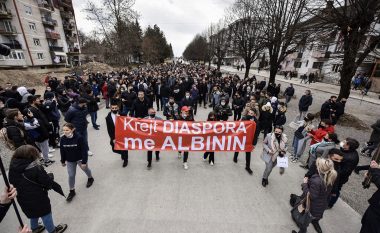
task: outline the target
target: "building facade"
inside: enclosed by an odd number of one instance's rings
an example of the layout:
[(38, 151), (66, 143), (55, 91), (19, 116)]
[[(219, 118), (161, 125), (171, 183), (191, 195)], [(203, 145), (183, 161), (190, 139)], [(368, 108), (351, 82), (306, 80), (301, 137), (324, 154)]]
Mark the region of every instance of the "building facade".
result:
[(10, 56), (4, 56), (0, 55), (0, 68), (55, 67), (75, 66), (80, 64), (79, 58), (80, 52), (79, 41), (72, 0), (0, 0), (0, 43), (9, 46), (12, 50)]

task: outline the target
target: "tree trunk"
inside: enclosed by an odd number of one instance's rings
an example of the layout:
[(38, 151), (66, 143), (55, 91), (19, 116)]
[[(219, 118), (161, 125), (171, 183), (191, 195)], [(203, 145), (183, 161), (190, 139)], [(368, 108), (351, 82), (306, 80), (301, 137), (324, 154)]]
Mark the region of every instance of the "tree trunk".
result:
[(248, 78), (250, 70), (251, 65), (252, 63), (251, 62), (246, 60), (245, 63), (246, 70), (245, 71), (244, 79)]
[(351, 80), (352, 78), (355, 74), (356, 70), (356, 66), (355, 62), (356, 56), (351, 53), (349, 55), (345, 56), (340, 74), (341, 75), (340, 80), (340, 89), (338, 99), (347, 98), (349, 97), (351, 88)]
[(217, 65), (217, 70), (220, 71), (221, 65), (221, 59), (218, 58)]
[(277, 72), (278, 69), (277, 64), (270, 64), (270, 70), (269, 83), (275, 83), (275, 79)]

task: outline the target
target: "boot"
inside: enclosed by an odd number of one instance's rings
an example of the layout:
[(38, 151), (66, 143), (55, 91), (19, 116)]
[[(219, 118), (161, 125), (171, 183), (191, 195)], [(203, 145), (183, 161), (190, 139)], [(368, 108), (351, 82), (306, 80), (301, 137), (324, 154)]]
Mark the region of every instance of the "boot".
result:
[(253, 173), (253, 172), (250, 167), (246, 167), (245, 169), (251, 176)]
[(321, 226), (320, 228), (319, 221), (312, 221), (312, 225), (313, 225), (317, 233), (322, 233)]
[(265, 187), (266, 187), (268, 183), (267, 184), (267, 180), (263, 178), (262, 181), (262, 186)]
[(147, 167), (149, 169), (151, 169), (152, 166), (150, 161), (149, 160)]
[(52, 232), (54, 233), (60, 233), (64, 232), (67, 228), (67, 224), (60, 224), (56, 226), (55, 231)]
[(76, 194), (75, 190), (70, 190), (70, 192), (67, 198), (66, 199), (67, 202), (71, 202), (74, 197)]
[(42, 225), (37, 225), (39, 226), (31, 231), (34, 233), (40, 233), (44, 231), (45, 229), (46, 228)]
[(124, 160), (122, 167), (123, 165), (123, 167), (127, 167), (128, 163), (128, 160)]
[(86, 186), (87, 188), (91, 187), (94, 181), (94, 178), (88, 178), (88, 180)]

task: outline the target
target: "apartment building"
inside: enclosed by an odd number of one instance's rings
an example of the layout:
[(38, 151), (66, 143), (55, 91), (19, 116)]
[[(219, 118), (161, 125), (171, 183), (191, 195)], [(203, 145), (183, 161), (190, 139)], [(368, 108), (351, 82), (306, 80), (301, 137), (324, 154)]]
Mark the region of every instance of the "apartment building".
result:
[(80, 63), (79, 59), (80, 51), (78, 36), (72, 0), (0, 0), (0, 43), (8, 45), (13, 50), (9, 56), (0, 56), (0, 67), (5, 68), (23, 68), (34, 67), (38, 68), (75, 66)]

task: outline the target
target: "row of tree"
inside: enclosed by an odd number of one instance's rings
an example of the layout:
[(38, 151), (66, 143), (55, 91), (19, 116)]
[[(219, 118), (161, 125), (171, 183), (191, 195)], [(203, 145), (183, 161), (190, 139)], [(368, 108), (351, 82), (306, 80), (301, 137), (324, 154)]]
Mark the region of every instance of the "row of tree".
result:
[(139, 16), (133, 8), (136, 0), (103, 0), (101, 7), (92, 1), (88, 2), (86, 9), (84, 10), (87, 14), (87, 19), (96, 23), (98, 27), (90, 36), (80, 32), (82, 53), (93, 54), (103, 58), (106, 63), (123, 66), (131, 63), (148, 62), (152, 64), (162, 63), (165, 59), (173, 57), (172, 45), (168, 43), (162, 30), (156, 25), (150, 26), (143, 32), (138, 20)]
[(274, 82), (280, 65), (288, 55), (298, 51), (302, 48), (315, 44), (331, 44), (336, 43), (336, 34), (339, 38), (338, 43), (342, 44), (343, 52), (343, 63), (340, 72), (341, 89), (338, 98), (349, 97), (350, 91), (351, 79), (355, 74), (358, 67), (380, 42), (380, 33), (379, 28), (376, 24), (380, 18), (380, 0), (281, 0), (236, 0), (232, 6), (227, 9), (225, 17), (217, 23), (210, 25), (201, 35), (196, 35), (193, 41), (188, 45), (183, 54), (186, 60), (200, 60), (211, 63), (212, 58), (216, 60), (218, 70), (227, 54), (237, 55), (244, 60), (246, 69), (245, 77), (247, 77), (252, 64), (257, 59), (262, 59), (267, 53), (269, 61), (270, 82)]

